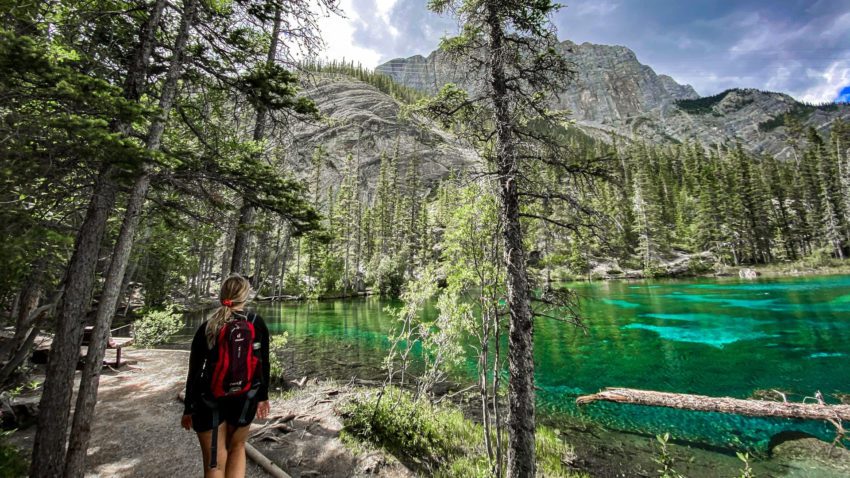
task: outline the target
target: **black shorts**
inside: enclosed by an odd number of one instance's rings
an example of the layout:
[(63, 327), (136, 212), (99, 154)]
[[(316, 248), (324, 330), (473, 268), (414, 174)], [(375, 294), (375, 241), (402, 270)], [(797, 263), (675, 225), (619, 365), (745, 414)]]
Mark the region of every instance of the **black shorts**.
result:
[(212, 430), (213, 426), (213, 408), (217, 408), (218, 412), (218, 424), (225, 423), (234, 427), (240, 427), (250, 425), (256, 414), (258, 403), (256, 397), (252, 398), (242, 397), (234, 397), (232, 398), (224, 398), (216, 400), (212, 399), (201, 399), (196, 403), (192, 417), (192, 426), (195, 432), (199, 433)]

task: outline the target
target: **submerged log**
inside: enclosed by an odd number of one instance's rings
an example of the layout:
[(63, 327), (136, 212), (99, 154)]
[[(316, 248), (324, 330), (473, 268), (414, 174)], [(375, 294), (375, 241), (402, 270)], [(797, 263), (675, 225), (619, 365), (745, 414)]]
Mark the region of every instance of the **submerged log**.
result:
[(780, 402), (757, 400), (749, 400), (726, 397), (714, 397), (623, 388), (607, 388), (599, 393), (577, 397), (576, 403), (580, 406), (596, 401), (605, 401), (689, 410), (734, 414), (757, 417), (775, 417), (813, 420), (842, 421), (850, 421), (850, 405), (834, 405), (819, 403)]

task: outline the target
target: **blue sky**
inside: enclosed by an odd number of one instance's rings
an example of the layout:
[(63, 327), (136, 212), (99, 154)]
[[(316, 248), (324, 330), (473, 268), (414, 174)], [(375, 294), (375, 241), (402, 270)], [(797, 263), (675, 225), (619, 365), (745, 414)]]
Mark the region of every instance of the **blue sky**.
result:
[[(691, 84), (702, 95), (710, 95), (732, 87), (751, 87), (788, 93), (801, 101), (820, 102), (850, 99), (850, 29), (850, 0), (574, 0), (560, 0), (567, 6), (553, 18), (560, 38), (574, 41), (622, 45), (634, 50), (639, 60), (659, 73), (671, 75), (679, 82)], [(323, 18), (319, 23), (327, 46), (324, 57), (352, 59), (372, 68), (392, 58), (431, 53), (443, 35), (456, 31), (457, 26), (453, 19), (427, 12), (425, 0), (340, 0), (346, 18)]]

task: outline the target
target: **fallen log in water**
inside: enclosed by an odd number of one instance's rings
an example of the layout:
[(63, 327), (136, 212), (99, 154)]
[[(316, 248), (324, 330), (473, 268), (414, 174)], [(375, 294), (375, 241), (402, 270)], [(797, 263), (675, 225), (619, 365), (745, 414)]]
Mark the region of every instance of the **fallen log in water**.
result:
[(597, 393), (578, 397), (576, 402), (579, 406), (598, 401), (604, 401), (689, 410), (734, 414), (757, 417), (774, 417), (832, 421), (850, 421), (850, 405), (833, 405), (820, 403), (779, 402), (759, 400), (749, 400), (726, 397), (714, 397), (623, 388), (607, 388)]

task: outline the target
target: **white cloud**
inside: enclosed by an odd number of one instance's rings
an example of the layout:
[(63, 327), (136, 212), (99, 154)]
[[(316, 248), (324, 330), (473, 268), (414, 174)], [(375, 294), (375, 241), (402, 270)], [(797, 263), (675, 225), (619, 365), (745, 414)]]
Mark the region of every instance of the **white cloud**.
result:
[(390, 23), (389, 14), (396, 3), (396, 0), (375, 0), (377, 12), (378, 16), (386, 23)]
[[(335, 15), (321, 18), (318, 22), (325, 46), (321, 55), (322, 59), (331, 60), (340, 60), (353, 61), (369, 68), (373, 68), (379, 64), (381, 57), (381, 53), (375, 50), (356, 45), (354, 41), (355, 26), (364, 22), (354, 8), (351, 0), (342, 0), (339, 5), (346, 18)], [(386, 4), (395, 0), (378, 0)]]
[(850, 32), (850, 12), (841, 15), (835, 18), (830, 26), (821, 32), (820, 36), (822, 40), (850, 41), (850, 35), (847, 34)]
[(587, 1), (568, 6), (567, 13), (576, 15), (577, 16), (604, 16), (614, 11), (619, 7), (618, 3), (610, 1)]
[(799, 69), (799, 65), (792, 65), (791, 68), (785, 65), (777, 67), (775, 74), (765, 83), (765, 89), (772, 91), (782, 91), (786, 86), (789, 80), (792, 79), (792, 68), (795, 72)]
[(825, 71), (818, 71), (810, 69), (807, 70), (807, 76), (818, 82), (815, 86), (810, 87), (801, 94), (798, 99), (805, 102), (817, 103), (830, 102), (834, 101), (843, 87), (850, 85), (850, 60), (841, 60), (833, 62)]

